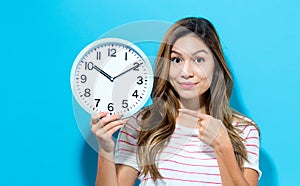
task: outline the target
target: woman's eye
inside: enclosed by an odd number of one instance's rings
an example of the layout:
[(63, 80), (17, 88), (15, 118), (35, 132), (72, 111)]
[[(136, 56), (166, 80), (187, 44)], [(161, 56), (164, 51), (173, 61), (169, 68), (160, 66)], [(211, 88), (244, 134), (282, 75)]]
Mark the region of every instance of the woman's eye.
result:
[(197, 58), (196, 57), (195, 62), (200, 63), (201, 63), (205, 60), (202, 58)]
[(171, 59), (172, 62), (179, 63), (181, 62), (181, 59), (176, 57), (175, 57)]

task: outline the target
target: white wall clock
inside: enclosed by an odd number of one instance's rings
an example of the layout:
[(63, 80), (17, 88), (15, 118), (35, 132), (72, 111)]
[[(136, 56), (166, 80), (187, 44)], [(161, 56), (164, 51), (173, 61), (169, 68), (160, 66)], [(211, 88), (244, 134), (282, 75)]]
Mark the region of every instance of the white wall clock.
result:
[(149, 98), (151, 93), (153, 82), (153, 72), (150, 62), (142, 50), (138, 48), (135, 44), (125, 40), (117, 38), (104, 38), (94, 42), (85, 47), (77, 56), (73, 64), (71, 72), (71, 84), (72, 92), (74, 97), (81, 107), (85, 109), (88, 113), (93, 114), (102, 111), (108, 111), (112, 114), (121, 114), (125, 117), (128, 117), (140, 110), (145, 104)]

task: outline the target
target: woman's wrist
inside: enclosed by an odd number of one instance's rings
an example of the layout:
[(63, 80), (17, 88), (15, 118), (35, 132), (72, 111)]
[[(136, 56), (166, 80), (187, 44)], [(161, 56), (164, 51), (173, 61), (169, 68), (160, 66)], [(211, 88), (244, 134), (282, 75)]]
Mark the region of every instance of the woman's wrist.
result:
[(108, 152), (102, 149), (99, 149), (98, 155), (110, 160), (114, 160), (114, 151)]
[(221, 152), (227, 149), (233, 149), (230, 139), (227, 133), (226, 134), (222, 134), (222, 133), (215, 139), (213, 147), (216, 153), (219, 152)]

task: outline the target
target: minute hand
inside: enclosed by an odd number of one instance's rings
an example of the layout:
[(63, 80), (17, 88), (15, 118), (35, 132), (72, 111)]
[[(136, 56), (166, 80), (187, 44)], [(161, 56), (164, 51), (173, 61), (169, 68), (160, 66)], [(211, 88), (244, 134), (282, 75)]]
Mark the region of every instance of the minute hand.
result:
[(139, 67), (142, 63), (138, 63), (138, 64), (131, 68), (126, 70), (126, 71), (123, 72), (114, 77), (113, 76), (113, 80), (122, 75), (130, 71)]

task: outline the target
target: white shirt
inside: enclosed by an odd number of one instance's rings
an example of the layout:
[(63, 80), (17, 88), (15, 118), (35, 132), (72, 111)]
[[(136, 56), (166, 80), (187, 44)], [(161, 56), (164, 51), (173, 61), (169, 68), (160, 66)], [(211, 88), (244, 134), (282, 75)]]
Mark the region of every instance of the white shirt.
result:
[[(163, 178), (163, 179), (156, 182), (156, 185), (182, 186), (186, 185), (190, 186), (209, 185), (222, 185), (220, 173), (217, 160), (213, 148), (201, 141), (198, 137), (198, 129), (189, 128), (176, 124), (176, 128), (169, 142), (157, 159), (156, 163), (159, 171)], [(115, 158), (115, 163), (127, 165), (132, 167), (139, 171), (141, 170), (141, 166), (138, 165), (137, 159), (136, 148), (137, 138), (140, 128), (138, 124), (139, 122), (134, 115), (120, 131), (116, 145)], [(232, 124), (241, 129), (240, 136), (245, 140), (244, 142), (247, 152), (249, 162), (244, 162), (244, 167), (250, 168), (256, 170), (261, 176), (261, 172), (259, 169), (259, 137), (258, 130), (252, 125), (246, 123), (240, 123), (236, 122)], [(148, 175), (144, 177), (143, 175), (139, 177), (141, 186), (150, 186), (155, 185), (155, 181)], [(249, 118), (241, 118), (252, 122)]]

